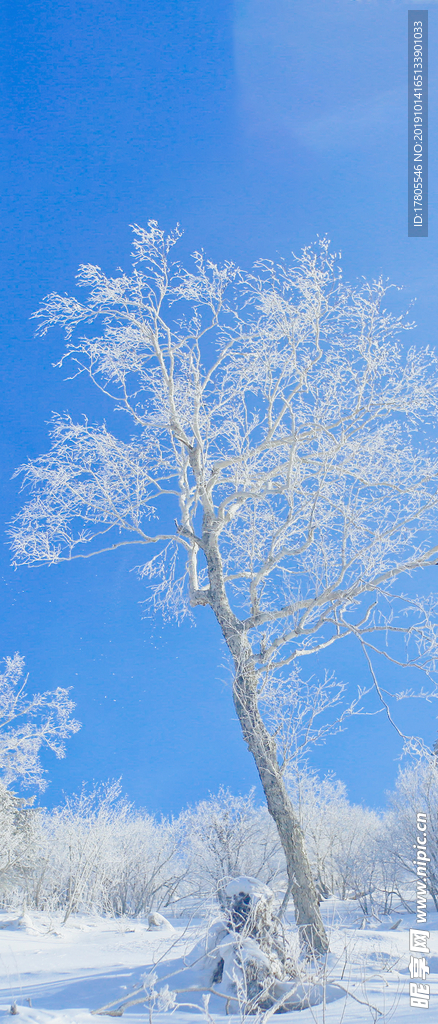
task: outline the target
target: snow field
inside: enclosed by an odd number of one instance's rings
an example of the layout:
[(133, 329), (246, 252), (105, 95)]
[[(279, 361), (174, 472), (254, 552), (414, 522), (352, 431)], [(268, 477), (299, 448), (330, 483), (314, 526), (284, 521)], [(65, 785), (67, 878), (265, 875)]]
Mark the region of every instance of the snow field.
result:
[[(4, 910), (0, 915), (0, 1024), (11, 1021), (10, 1007), (15, 1003), (21, 1024), (89, 1024), (97, 1018), (90, 1013), (107, 1004), (127, 1000), (131, 991), (141, 989), (143, 979), (153, 974), (156, 978), (155, 990), (175, 984), (189, 988), (200, 982), (200, 971), (190, 954), (207, 930), (204, 919), (173, 919), (174, 931), (149, 928), (147, 920), (115, 919), (76, 915), (63, 927), (60, 916), (37, 913), (21, 916)], [(430, 1013), (409, 1006), (409, 927), (415, 927), (415, 916), (403, 912), (375, 921), (364, 919), (356, 901), (332, 900), (322, 902), (323, 916), (330, 932), (331, 951), (327, 959), (326, 978), (326, 1002), (295, 1013), (282, 1014), (282, 1022), (290, 1017), (298, 1024), (350, 1024), (393, 1020), (398, 1024), (418, 1024), (422, 1019), (431, 1020), (438, 1004), (438, 914), (429, 911), (427, 929), (431, 932), (428, 982), (431, 987)], [(170, 1014), (181, 1024), (204, 1018), (201, 992), (191, 991), (178, 994), (176, 1007), (163, 1011), (158, 1004), (148, 1006), (148, 994), (144, 992), (144, 1003), (125, 1009), (124, 1014), (132, 1024), (153, 1020), (153, 1024), (168, 1024)], [(209, 1008), (214, 1021), (242, 1020), (238, 1014), (225, 1015), (224, 1000), (213, 994)], [(389, 929), (401, 917), (397, 930)], [(347, 991), (339, 995), (339, 985)]]

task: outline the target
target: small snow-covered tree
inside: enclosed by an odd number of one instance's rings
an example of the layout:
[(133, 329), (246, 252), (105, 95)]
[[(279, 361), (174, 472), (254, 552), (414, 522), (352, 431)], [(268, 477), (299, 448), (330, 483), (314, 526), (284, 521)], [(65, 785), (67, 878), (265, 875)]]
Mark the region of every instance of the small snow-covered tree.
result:
[[(411, 764), (399, 771), (395, 791), (389, 795), (390, 814), (386, 839), (387, 855), (397, 860), (403, 869), (407, 879), (419, 878), (420, 884), (425, 881), (427, 890), (433, 899), (437, 911), (438, 909), (438, 765), (435, 757), (424, 757), (419, 763)], [(425, 836), (417, 830), (417, 816), (418, 812), (426, 814), (427, 855), (428, 859), (426, 873), (418, 876), (416, 862), (418, 837), (422, 844)]]
[[(77, 423), (68, 414), (53, 417), (51, 451), (23, 467), (24, 481), (34, 493), (12, 527), (16, 563), (56, 563), (130, 545), (154, 549), (140, 570), (150, 587), (152, 608), (178, 617), (205, 606), (215, 615), (232, 661), (234, 705), (248, 749), (253, 756), (282, 843), (302, 943), (321, 953), (328, 944), (299, 825), (283, 777), (288, 758), (319, 738), (324, 727), (302, 713), (309, 685), (299, 668), (311, 657), (354, 639), (381, 706), (391, 719), (391, 697), (379, 681), (374, 654), (430, 672), (437, 654), (436, 599), (405, 595), (401, 580), (436, 561), (437, 455), (428, 446), (424, 425), (436, 417), (438, 402), (437, 357), (429, 348), (404, 350), (398, 339), (405, 323), (384, 309), (386, 287), (382, 280), (354, 287), (344, 284), (325, 241), (286, 264), (260, 260), (248, 274), (229, 262), (220, 267), (198, 253), (189, 271), (171, 261), (170, 252), (180, 233), (165, 235), (152, 220), (147, 229), (135, 228), (134, 272), (109, 278), (96, 266), (81, 266), (77, 284), (89, 291), (86, 302), (52, 293), (36, 314), (42, 334), (55, 325), (65, 328), (73, 374), (85, 374), (114, 407), (127, 415), (119, 435), (87, 418)], [(302, 719), (290, 734), (297, 710)]]
[(57, 897), (64, 907), (64, 924), (73, 912), (92, 907), (101, 911), (105, 908), (106, 885), (105, 879), (108, 851), (112, 845), (118, 816), (125, 816), (124, 809), (117, 806), (121, 790), (120, 783), (115, 781), (87, 790), (84, 785), (80, 793), (66, 798), (64, 804), (53, 811), (47, 823), (52, 834), (50, 844), (52, 852), (50, 873)]
[(65, 739), (77, 732), (81, 725), (70, 716), (75, 706), (69, 697), (69, 691), (64, 688), (29, 695), (26, 691), (27, 680), (24, 676), (24, 660), (18, 653), (11, 657), (7, 657), (4, 662), (4, 671), (0, 675), (0, 778), (6, 786), (17, 780), (24, 786), (34, 785), (43, 791), (47, 785), (39, 752), (44, 748), (51, 749), (59, 759), (65, 756)]
[(182, 886), (187, 874), (187, 863), (180, 848), (182, 826), (178, 821), (156, 820), (144, 811), (135, 811), (130, 807), (117, 818), (117, 826), (106, 851), (107, 867), (107, 907), (113, 914), (137, 917), (176, 904), (182, 892)]
[(0, 782), (0, 899), (10, 899), (14, 890), (20, 890), (25, 882), (26, 876), (35, 856), (35, 846), (36, 822), (40, 813), (32, 808), (33, 799), (25, 800), (17, 796)]
[(277, 831), (265, 808), (255, 807), (253, 792), (246, 796), (235, 796), (222, 786), (218, 793), (184, 812), (181, 817), (184, 840), (184, 852), (188, 862), (188, 878), (191, 889), (204, 899), (214, 894), (223, 909), (227, 906), (226, 885), (236, 876), (251, 876), (259, 879), (275, 890), (284, 884), (285, 862)]

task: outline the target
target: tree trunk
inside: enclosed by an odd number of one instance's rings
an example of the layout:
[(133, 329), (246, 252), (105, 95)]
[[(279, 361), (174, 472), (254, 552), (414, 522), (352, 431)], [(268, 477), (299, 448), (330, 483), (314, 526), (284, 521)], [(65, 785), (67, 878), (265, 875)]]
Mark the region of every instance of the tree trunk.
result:
[(301, 947), (310, 955), (321, 955), (328, 951), (328, 940), (320, 914), (317, 893), (304, 847), (303, 835), (283, 780), (278, 759), (275, 741), (266, 728), (259, 710), (258, 701), (258, 676), (251, 646), (242, 624), (230, 608), (226, 590), (217, 533), (217, 522), (212, 511), (204, 510), (203, 529), (203, 548), (208, 567), (210, 584), (208, 597), (204, 594), (218, 621), (235, 666), (235, 677), (233, 691), (234, 704), (245, 742), (254, 759), (266, 798), (268, 810), (276, 825), (286, 860), (289, 887), (292, 894)]
[(324, 954), (328, 949), (328, 941), (319, 910), (318, 896), (305, 851), (302, 831), (296, 816), (279, 767), (275, 742), (265, 727), (258, 708), (257, 693), (252, 680), (245, 679), (245, 673), (241, 669), (236, 675), (233, 692), (234, 704), (240, 723), (245, 741), (255, 761), (267, 802), (268, 809), (276, 825), (285, 855), (287, 868), (288, 886), (293, 898), (301, 946), (310, 954)]

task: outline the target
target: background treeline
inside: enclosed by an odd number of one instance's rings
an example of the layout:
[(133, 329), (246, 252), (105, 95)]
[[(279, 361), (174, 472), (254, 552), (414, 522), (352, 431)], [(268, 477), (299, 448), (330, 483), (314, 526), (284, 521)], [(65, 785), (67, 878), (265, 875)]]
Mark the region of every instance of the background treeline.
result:
[[(75, 911), (136, 918), (157, 910), (171, 915), (201, 912), (223, 898), (223, 886), (230, 877), (245, 874), (260, 878), (274, 889), (280, 902), (286, 888), (286, 871), (277, 831), (265, 808), (256, 806), (253, 795), (235, 796), (224, 789), (173, 819), (156, 820), (145, 811), (136, 809), (121, 795), (120, 784), (112, 782), (66, 799), (64, 804), (52, 811), (37, 809), (0, 784), (0, 907), (18, 907), (63, 913), (64, 921)], [(438, 768), (435, 759), (401, 770), (395, 792), (389, 796), (387, 811), (379, 813), (349, 803), (343, 783), (329, 777), (321, 781), (306, 772), (289, 783), (299, 813), (316, 884), (321, 897), (355, 898), (364, 914), (389, 913), (395, 905), (413, 909), (415, 868), (413, 864), (417, 811), (425, 811), (428, 819), (429, 892), (438, 911)]]

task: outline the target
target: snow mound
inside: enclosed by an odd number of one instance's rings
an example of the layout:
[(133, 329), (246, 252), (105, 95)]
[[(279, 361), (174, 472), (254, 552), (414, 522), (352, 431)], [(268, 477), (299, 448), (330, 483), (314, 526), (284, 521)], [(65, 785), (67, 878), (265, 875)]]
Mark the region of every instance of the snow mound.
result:
[(274, 892), (266, 885), (259, 880), (250, 876), (240, 876), (231, 880), (225, 888), (225, 892), (228, 897), (240, 895), (247, 895), (256, 898), (267, 900), (274, 899)]
[(222, 919), (217, 919), (211, 924), (206, 932), (186, 956), (186, 962), (189, 967), (199, 962), (213, 952), (216, 953), (222, 939), (229, 934), (227, 928)]
[(38, 934), (38, 930), (35, 926), (30, 916), (25, 912), (18, 918), (3, 922), (0, 926), (0, 928), (15, 931), (23, 931), (29, 934)]
[[(91, 1014), (88, 1010), (80, 1009), (68, 1009), (60, 1011), (48, 1011), (18, 1004), (16, 1004), (16, 1011), (20, 1024), (89, 1024), (96, 1023), (96, 1017)], [(0, 1024), (11, 1024), (11, 1015), (9, 1011), (0, 1010)]]
[(162, 915), (156, 912), (148, 914), (148, 930), (159, 930), (167, 932), (169, 934), (174, 932), (175, 930), (169, 921)]

